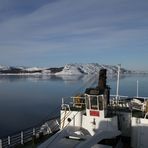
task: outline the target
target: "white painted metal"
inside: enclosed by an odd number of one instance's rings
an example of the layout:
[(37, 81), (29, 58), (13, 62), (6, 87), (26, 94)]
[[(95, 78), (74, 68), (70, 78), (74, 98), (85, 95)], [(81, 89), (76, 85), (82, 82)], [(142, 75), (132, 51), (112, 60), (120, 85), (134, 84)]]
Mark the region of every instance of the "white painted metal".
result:
[(147, 134), (148, 132), (148, 119), (138, 118), (133, 117), (131, 120), (132, 120), (131, 126), (132, 130), (131, 137), (131, 146), (134, 148), (147, 148), (148, 146)]
[(62, 129), (67, 126), (80, 126), (81, 128), (82, 124), (82, 116), (83, 112), (73, 111), (65, 111), (61, 110), (61, 129)]
[(117, 130), (116, 132), (116, 130), (110, 131), (103, 130), (99, 130), (93, 137), (87, 138), (89, 139), (83, 142), (85, 143), (81, 143), (75, 148), (85, 148), (83, 147), (87, 148), (85, 147), (89, 148), (94, 147), (92, 146), (104, 139), (109, 139), (113, 137), (119, 136), (121, 133), (121, 132)]

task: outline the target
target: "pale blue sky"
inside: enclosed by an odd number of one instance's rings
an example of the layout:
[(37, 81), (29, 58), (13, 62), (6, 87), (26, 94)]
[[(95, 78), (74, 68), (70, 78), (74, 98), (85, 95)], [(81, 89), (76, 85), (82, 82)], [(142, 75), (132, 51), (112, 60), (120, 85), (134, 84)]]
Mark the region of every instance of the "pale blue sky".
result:
[(0, 64), (4, 65), (19, 66), (40, 66), (38, 67), (47, 66), (51, 67), (54, 66), (62, 66), (67, 63), (89, 63), (112, 64), (117, 64), (121, 63), (124, 67), (131, 69), (148, 70), (148, 0), (74, 0), (0, 0)]

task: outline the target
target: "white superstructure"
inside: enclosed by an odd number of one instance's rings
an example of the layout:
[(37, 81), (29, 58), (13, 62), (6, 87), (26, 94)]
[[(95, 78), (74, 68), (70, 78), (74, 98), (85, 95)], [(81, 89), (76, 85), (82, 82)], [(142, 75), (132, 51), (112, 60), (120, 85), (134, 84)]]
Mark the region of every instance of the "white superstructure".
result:
[[(90, 88), (86, 89), (85, 93), (82, 95), (65, 99), (62, 99), (61, 112), (60, 120), (61, 122), (60, 124), (61, 130), (48, 140), (46, 142), (39, 146), (39, 148), (48, 148), (56, 146), (57, 148), (66, 147), (71, 148), (76, 147), (78, 148), (87, 147), (97, 148), (102, 147), (100, 148), (109, 147), (121, 147), (119, 138), (118, 137), (121, 133), (118, 129), (118, 123), (117, 116), (108, 113), (107, 111), (107, 107), (109, 100), (109, 89), (110, 89), (106, 84), (106, 70), (103, 69), (100, 73), (99, 81), (99, 85), (95, 88)], [(117, 142), (107, 143), (107, 141), (116, 141)], [(65, 103), (68, 101), (69, 99), (69, 103)]]

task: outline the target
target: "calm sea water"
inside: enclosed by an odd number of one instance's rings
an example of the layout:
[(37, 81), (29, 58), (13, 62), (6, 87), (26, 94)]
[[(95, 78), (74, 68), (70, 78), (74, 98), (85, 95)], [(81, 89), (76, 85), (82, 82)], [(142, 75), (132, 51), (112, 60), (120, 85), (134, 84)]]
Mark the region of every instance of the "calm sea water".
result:
[[(76, 94), (80, 92), (84, 92), (85, 88), (92, 86), (96, 86), (97, 82), (96, 77), (88, 76), (64, 76), (60, 77), (50, 76), (7, 76), (1, 75), (0, 78), (0, 137), (7, 136), (5, 135), (11, 134), (17, 131), (34, 126), (46, 119), (58, 115), (61, 103), (61, 97), (71, 96)], [(131, 75), (129, 76), (125, 76), (121, 78), (120, 83), (120, 95), (136, 96), (136, 81), (139, 80), (139, 96), (148, 96), (148, 75)], [(115, 77), (108, 79), (108, 83), (111, 88), (111, 94), (115, 94), (116, 90), (116, 78)]]

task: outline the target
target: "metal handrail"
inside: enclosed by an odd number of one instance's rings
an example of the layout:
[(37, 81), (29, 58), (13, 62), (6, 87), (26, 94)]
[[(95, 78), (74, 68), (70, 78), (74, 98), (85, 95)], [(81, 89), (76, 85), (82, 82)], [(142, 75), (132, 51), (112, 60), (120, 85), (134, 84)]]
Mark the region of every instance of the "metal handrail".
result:
[[(40, 131), (42, 126), (44, 125), (42, 124), (43, 125), (39, 125), (33, 128), (27, 129), (23, 131), (21, 131), (13, 135), (5, 137), (0, 139), (0, 148), (4, 148), (13, 147), (18, 145), (22, 145), (32, 140), (33, 140), (34, 136), (37, 138), (39, 138), (39, 134), (42, 132)], [(56, 131), (58, 129), (59, 131), (59, 128), (56, 123), (56, 126), (55, 123), (56, 121), (57, 123), (57, 119), (51, 119), (53, 120), (49, 120), (44, 123), (49, 122), (50, 122), (52, 123), (48, 126), (50, 127), (54, 126), (51, 130), (49, 134), (51, 134), (51, 133)], [(52, 125), (53, 123), (54, 125)]]

